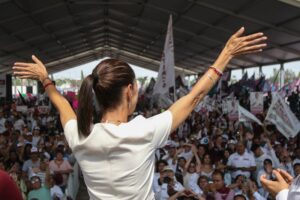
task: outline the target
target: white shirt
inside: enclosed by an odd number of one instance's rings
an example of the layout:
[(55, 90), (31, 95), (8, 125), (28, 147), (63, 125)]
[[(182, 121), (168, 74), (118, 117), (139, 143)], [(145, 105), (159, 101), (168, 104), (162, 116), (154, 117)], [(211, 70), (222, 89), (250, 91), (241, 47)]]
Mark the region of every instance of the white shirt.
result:
[(16, 130), (20, 130), (20, 132), (25, 124), (23, 120), (24, 119), (17, 119), (19, 120), (15, 121), (14, 125), (14, 129)]
[(276, 200), (295, 200), (300, 199), (300, 176), (297, 177), (297, 178), (293, 180), (292, 184), (290, 185), (289, 189), (285, 189), (279, 192), (276, 196)]
[(166, 111), (148, 119), (138, 116), (129, 122), (118, 125), (107, 123), (101, 123), (95, 124), (89, 136), (84, 138), (78, 135), (77, 126), (77, 120), (69, 120), (64, 127), (64, 132), (69, 145), (73, 151), (83, 173), (85, 182), (87, 186), (90, 198), (94, 200), (98, 199), (113, 200), (118, 199), (127, 200), (150, 200), (154, 199), (154, 194), (152, 190), (152, 184), (154, 173), (154, 155), (155, 149), (161, 147), (168, 138), (171, 130), (172, 122), (172, 115), (170, 111)]
[(55, 185), (50, 189), (51, 198), (54, 199), (54, 197), (58, 198), (59, 200), (63, 200), (64, 196), (64, 194), (59, 186)]
[(260, 172), (258, 171), (263, 170), (264, 166), (264, 160), (268, 159), (272, 161), (272, 158), (268, 155), (264, 153), (259, 157), (255, 157), (256, 166), (257, 166), (255, 174), (255, 176)]
[[(243, 155), (237, 154), (239, 153), (235, 153), (231, 155), (230, 156), (227, 163), (228, 166), (239, 167), (252, 167), (256, 166), (255, 160), (253, 155), (250, 154), (245, 151)], [(250, 176), (250, 172), (246, 171), (236, 170), (238, 171), (232, 171), (232, 177), (235, 178), (236, 178), (236, 176), (241, 174), (242, 175), (246, 176), (248, 179)]]
[(4, 118), (0, 118), (0, 134), (6, 131), (5, 125), (6, 119)]
[(185, 152), (185, 151), (181, 153), (178, 157), (183, 157), (187, 160), (191, 159), (193, 156), (193, 155), (192, 151)]

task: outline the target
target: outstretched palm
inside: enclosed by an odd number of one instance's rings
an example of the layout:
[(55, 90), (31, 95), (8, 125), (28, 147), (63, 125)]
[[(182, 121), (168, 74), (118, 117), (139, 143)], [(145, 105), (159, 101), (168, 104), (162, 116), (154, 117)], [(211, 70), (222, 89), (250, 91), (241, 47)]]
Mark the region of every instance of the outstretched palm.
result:
[(18, 77), (22, 79), (32, 79), (39, 80), (43, 82), (48, 76), (48, 73), (44, 65), (38, 58), (33, 55), (31, 59), (35, 62), (33, 63), (28, 63), (18, 62), (14, 63), (13, 70), (13, 74)]

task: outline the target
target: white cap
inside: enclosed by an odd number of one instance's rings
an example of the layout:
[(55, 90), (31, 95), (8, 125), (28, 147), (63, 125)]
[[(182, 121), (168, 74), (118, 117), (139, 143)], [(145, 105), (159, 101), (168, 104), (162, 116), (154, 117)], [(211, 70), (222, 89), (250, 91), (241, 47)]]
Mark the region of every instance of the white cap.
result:
[(27, 132), (26, 135), (28, 136), (32, 136), (32, 133), (31, 132)]
[(31, 149), (31, 153), (37, 153), (38, 151), (39, 150), (35, 147), (32, 147)]
[(237, 142), (238, 141), (232, 139), (228, 141), (228, 144), (236, 144)]
[(18, 144), (17, 142), (17, 147), (21, 147), (25, 144), (19, 142)]
[(59, 141), (57, 144), (57, 146), (63, 145), (64, 147), (65, 145), (66, 144), (62, 141)]

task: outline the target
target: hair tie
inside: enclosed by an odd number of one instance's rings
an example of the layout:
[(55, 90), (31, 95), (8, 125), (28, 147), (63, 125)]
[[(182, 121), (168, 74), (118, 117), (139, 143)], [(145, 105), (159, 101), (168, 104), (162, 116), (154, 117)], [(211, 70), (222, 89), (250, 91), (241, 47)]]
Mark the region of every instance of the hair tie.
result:
[(93, 79), (93, 82), (96, 83), (97, 83), (99, 79), (97, 74), (92, 73), (91, 75)]

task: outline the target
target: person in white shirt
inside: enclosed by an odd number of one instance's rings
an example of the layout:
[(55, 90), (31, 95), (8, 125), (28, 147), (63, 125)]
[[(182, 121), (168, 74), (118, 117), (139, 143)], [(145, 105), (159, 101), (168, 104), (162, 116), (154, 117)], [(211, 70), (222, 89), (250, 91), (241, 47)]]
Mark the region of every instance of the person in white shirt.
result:
[(5, 126), (6, 120), (6, 118), (4, 116), (3, 111), (0, 111), (0, 134), (1, 134), (7, 130)]
[(245, 144), (242, 142), (238, 142), (236, 145), (236, 153), (235, 153), (231, 155), (230, 156), (227, 163), (227, 169), (230, 170), (231, 170), (231, 177), (235, 179), (237, 175), (243, 175), (247, 178), (249, 178), (251, 174), (251, 172), (255, 172), (256, 170), (256, 165), (255, 160), (252, 154), (249, 154), (249, 153), (245, 151)]
[(15, 130), (20, 130), (20, 132), (23, 128), (23, 127), (25, 124), (24, 120), (22, 119), (20, 115), (22, 114), (18, 113), (16, 115), (16, 121), (14, 122), (14, 126), (13, 124)]
[(155, 188), (156, 193), (155, 195), (155, 199), (158, 200), (168, 200), (169, 196), (170, 198), (168, 190), (171, 188), (176, 191), (180, 191), (184, 190), (184, 188), (181, 183), (176, 180), (175, 174), (172, 168), (166, 165), (163, 171), (163, 175), (162, 179), (159, 179), (159, 184), (156, 186), (159, 188)]
[[(180, 126), (218, 80), (230, 60), (237, 55), (261, 51), (267, 45), (262, 42), (267, 38), (261, 33), (257, 33), (247, 36), (242, 36), (245, 28), (241, 27), (228, 41), (216, 61), (196, 84), (188, 94), (175, 102), (169, 109), (162, 113), (147, 119), (142, 116), (137, 116), (128, 122), (128, 116), (132, 115), (135, 110), (138, 98), (138, 90), (134, 72), (127, 63), (114, 59), (105, 59), (95, 67), (92, 73), (83, 80), (79, 93), (77, 116), (69, 103), (56, 89), (53, 83), (48, 77), (48, 73), (43, 63), (37, 57), (32, 56), (34, 63), (28, 63), (18, 62), (13, 65), (13, 74), (22, 79), (37, 79), (42, 83), (49, 98), (60, 114), (60, 119), (64, 129), (64, 133), (67, 141), (81, 167), (88, 190), (91, 199), (112, 199), (149, 200), (155, 198), (152, 189), (152, 184), (154, 172), (154, 151), (163, 146), (171, 133)], [(170, 88), (164, 88), (166, 92)]]
[(251, 148), (251, 151), (254, 153), (256, 166), (256, 171), (254, 176), (255, 178), (257, 174), (258, 174), (260, 170), (263, 170), (264, 166), (264, 161), (267, 159), (272, 160), (272, 158), (270, 156), (263, 152), (260, 146), (261, 145), (255, 144), (253, 144)]

